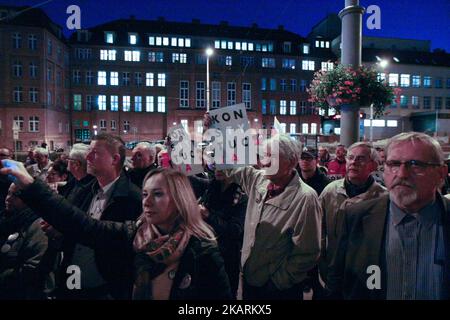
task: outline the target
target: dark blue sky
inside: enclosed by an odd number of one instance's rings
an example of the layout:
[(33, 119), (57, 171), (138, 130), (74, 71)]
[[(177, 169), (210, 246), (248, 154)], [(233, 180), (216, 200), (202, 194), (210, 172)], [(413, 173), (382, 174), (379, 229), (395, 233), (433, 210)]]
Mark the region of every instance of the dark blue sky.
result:
[[(194, 18), (199, 18), (201, 22), (217, 24), (222, 20), (226, 20), (232, 25), (250, 26), (255, 21), (260, 27), (275, 28), (279, 25), (284, 25), (286, 29), (297, 33), (305, 37), (314, 25), (329, 13), (338, 12), (343, 8), (345, 0), (219, 0), (114, 0), (110, 1), (100, 0), (0, 0), (0, 4), (17, 5), (33, 5), (42, 4), (41, 6), (54, 21), (65, 27), (65, 23), (67, 18), (66, 9), (70, 4), (76, 4), (80, 6), (82, 13), (82, 27), (90, 27), (113, 19), (124, 18), (135, 15), (137, 19), (155, 19), (160, 16), (164, 16), (168, 20), (189, 22)], [(360, 0), (360, 4), (366, 8), (370, 5), (378, 5), (381, 10), (381, 30), (368, 30), (366, 26), (367, 14), (363, 15), (363, 34), (371, 36), (392, 37), (412, 39), (431, 40), (431, 48), (443, 48), (450, 53), (450, 0)]]

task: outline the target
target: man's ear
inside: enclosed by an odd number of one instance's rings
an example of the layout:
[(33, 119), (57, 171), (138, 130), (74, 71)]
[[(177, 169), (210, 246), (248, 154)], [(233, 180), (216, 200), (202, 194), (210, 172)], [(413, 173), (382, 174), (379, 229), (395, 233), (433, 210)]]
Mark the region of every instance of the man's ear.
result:
[(115, 166), (119, 164), (120, 162), (120, 155), (117, 153), (113, 155), (112, 160), (112, 164)]

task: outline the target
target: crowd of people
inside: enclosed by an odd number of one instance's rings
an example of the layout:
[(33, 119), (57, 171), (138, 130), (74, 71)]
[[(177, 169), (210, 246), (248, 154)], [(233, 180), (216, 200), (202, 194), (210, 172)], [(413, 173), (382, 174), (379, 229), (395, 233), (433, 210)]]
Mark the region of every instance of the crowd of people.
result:
[(0, 184), (0, 299), (80, 299), (85, 300), (134, 299), (173, 300), (302, 300), (308, 291), (314, 299), (450, 299), (450, 199), (445, 195), (448, 182), (448, 169), (441, 146), (434, 138), (422, 133), (410, 132), (393, 136), (384, 148), (375, 148), (369, 143), (359, 142), (347, 147), (338, 145), (334, 159), (326, 148), (310, 149), (280, 133), (263, 142), (278, 170), (270, 173), (264, 166), (250, 166), (219, 170), (212, 164), (205, 164), (203, 173), (189, 176), (171, 168), (170, 153), (166, 146), (141, 142), (132, 150), (131, 165), (126, 165), (126, 149), (121, 138), (108, 134), (96, 135), (90, 145), (74, 144), (69, 152), (51, 162), (47, 148), (36, 147), (25, 163), (13, 161), (10, 149), (0, 148), (1, 171)]

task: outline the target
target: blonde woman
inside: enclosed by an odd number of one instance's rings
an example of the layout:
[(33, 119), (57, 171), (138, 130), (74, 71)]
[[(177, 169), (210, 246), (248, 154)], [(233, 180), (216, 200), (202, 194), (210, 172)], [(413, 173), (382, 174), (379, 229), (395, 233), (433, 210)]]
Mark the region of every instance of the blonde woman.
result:
[(78, 237), (79, 242), (94, 249), (103, 250), (112, 260), (134, 255), (135, 267), (135, 283), (132, 298), (161, 300), (176, 299), (231, 299), (231, 292), (228, 278), (212, 230), (203, 220), (191, 187), (187, 178), (182, 173), (169, 169), (159, 168), (149, 173), (144, 179), (143, 192), (143, 213), (137, 222), (124, 222), (100, 221), (91, 218), (56, 194), (52, 193), (44, 183), (33, 179), (20, 162), (2, 160), (3, 168), (0, 173), (12, 175), (21, 189), (20, 196), (34, 211), (42, 213), (42, 217), (62, 233), (69, 233)]

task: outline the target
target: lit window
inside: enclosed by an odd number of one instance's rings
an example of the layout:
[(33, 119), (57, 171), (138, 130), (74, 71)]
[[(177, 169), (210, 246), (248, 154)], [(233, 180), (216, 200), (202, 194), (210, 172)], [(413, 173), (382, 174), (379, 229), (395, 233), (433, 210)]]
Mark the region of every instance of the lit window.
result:
[(249, 83), (243, 83), (242, 86), (242, 101), (245, 105), (246, 108), (249, 109), (251, 108), (251, 84)]
[(320, 47), (320, 41), (316, 40), (315, 43), (315, 47)]
[(317, 124), (315, 123), (311, 123), (311, 134), (317, 134)]
[(184, 47), (184, 38), (178, 38), (178, 46), (180, 47)]
[(295, 99), (293, 102), (291, 99), (290, 104), (290, 114), (292, 115), (296, 115), (296, 103)]
[(146, 112), (154, 112), (154, 97), (152, 96), (146, 96)]
[(398, 121), (396, 120), (387, 120), (387, 127), (397, 127), (398, 125)]
[(420, 75), (413, 75), (412, 78), (412, 87), (420, 87), (421, 79)]
[(106, 71), (98, 71), (98, 85), (106, 85), (106, 80), (107, 82), (106, 77), (107, 79), (106, 75)]
[(165, 112), (166, 110), (166, 98), (163, 96), (158, 96), (158, 112)]
[(108, 43), (113, 44), (114, 42), (114, 33), (112, 32), (106, 32), (105, 35), (105, 39), (106, 43)]
[(242, 42), (241, 46), (243, 51), (247, 51), (247, 42)]
[(97, 100), (98, 104), (98, 110), (103, 111), (107, 110), (106, 109), (106, 95), (99, 95)]
[(130, 110), (131, 103), (130, 100), (130, 96), (123, 96), (123, 111), (125, 112), (129, 112)]
[(108, 58), (108, 50), (100, 50), (100, 60), (107, 60)]
[(248, 51), (254, 51), (254, 44), (252, 43), (248, 43)]
[(156, 37), (156, 44), (157, 46), (161, 46), (162, 44), (162, 37)]
[(309, 44), (303, 44), (303, 54), (309, 54), (310, 50), (310, 48)]
[(141, 112), (142, 110), (142, 97), (140, 96), (135, 96), (135, 112)]
[(153, 46), (154, 44), (155, 46), (155, 37), (154, 36), (150, 36), (149, 39), (149, 45)]
[(164, 37), (163, 40), (163, 44), (164, 46), (168, 46), (169, 44), (169, 38), (168, 37)]
[(315, 62), (310, 60), (303, 60), (302, 63), (302, 70), (307, 70), (314, 71), (315, 67)]
[(409, 87), (410, 85), (410, 75), (408, 74), (401, 74), (400, 77), (400, 86), (403, 87)]
[(161, 87), (165, 87), (166, 85), (166, 74), (164, 73), (158, 73), (158, 86)]
[(241, 43), (239, 42), (235, 42), (235, 49), (237, 50), (241, 50)]
[(302, 126), (302, 134), (308, 134), (308, 123), (303, 123)]
[(124, 60), (127, 61), (132, 61), (132, 51), (129, 51), (127, 49), (124, 53)]
[(388, 79), (389, 82), (388, 82), (390, 86), (397, 86), (398, 84), (398, 74), (396, 73), (390, 73)]
[(177, 38), (172, 37), (171, 40), (171, 46), (176, 47), (177, 45)]
[(111, 120), (111, 130), (114, 131), (116, 130), (116, 120)]
[(116, 95), (112, 95), (111, 98), (111, 111), (118, 111), (118, 96)]
[(185, 47), (191, 47), (191, 39), (190, 38), (186, 38), (185, 41)]
[(82, 109), (82, 95), (80, 94), (74, 94), (73, 97), (73, 110), (77, 111), (81, 111)]
[(328, 48), (330, 47), (330, 45), (329, 41), (326, 41), (325, 43), (325, 47)]
[(296, 125), (295, 123), (291, 123), (290, 126), (290, 132), (291, 134), (295, 134), (296, 132)]
[(228, 41), (227, 45), (227, 49), (232, 50), (233, 48), (233, 42), (229, 41)]
[(287, 110), (285, 109), (287, 109), (286, 106), (286, 100), (280, 100), (280, 114), (282, 115), (286, 115)]
[(154, 86), (154, 73), (146, 73), (146, 86)]
[(133, 51), (132, 54), (132, 61), (134, 61), (139, 62), (140, 60), (140, 51)]
[(226, 61), (225, 61), (227, 66), (231, 66), (232, 64), (232, 57), (230, 56), (226, 56)]
[(111, 72), (110, 75), (110, 85), (112, 85), (117, 86), (118, 84), (118, 72)]
[(135, 45), (137, 42), (137, 35), (135, 34), (130, 34), (129, 37), (129, 43), (133, 45)]
[(281, 131), (281, 133), (286, 133), (286, 123), (280, 123)]
[(180, 103), (179, 105), (180, 107), (185, 108), (189, 107), (189, 82), (185, 80), (181, 80), (183, 81), (180, 81), (180, 90), (179, 95), (180, 93), (179, 102)]
[(431, 87), (431, 77), (429, 76), (424, 76), (423, 79), (423, 86), (425, 87), (429, 87), (427, 88)]
[(215, 48), (216, 49), (220, 49), (220, 41), (219, 40), (215, 40), (214, 44)]

